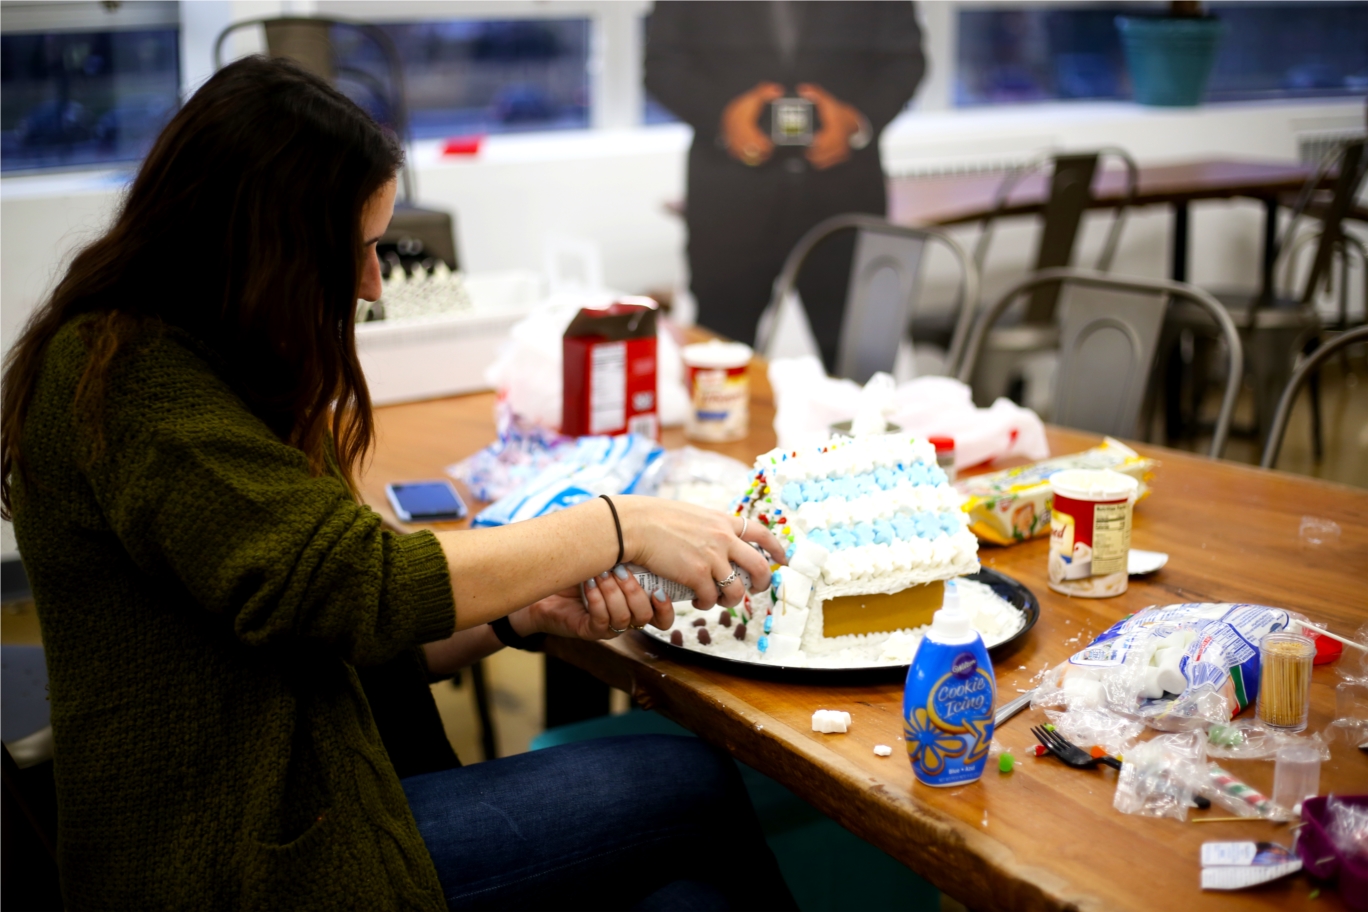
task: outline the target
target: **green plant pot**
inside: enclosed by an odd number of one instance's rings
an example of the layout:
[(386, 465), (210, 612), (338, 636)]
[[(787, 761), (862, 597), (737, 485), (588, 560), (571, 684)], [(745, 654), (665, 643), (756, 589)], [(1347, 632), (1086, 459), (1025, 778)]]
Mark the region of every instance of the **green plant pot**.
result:
[(1224, 27), (1219, 20), (1212, 18), (1169, 18), (1117, 16), (1116, 23), (1121, 37), (1133, 88), (1134, 100), (1143, 105), (1187, 107), (1199, 105), (1202, 101)]

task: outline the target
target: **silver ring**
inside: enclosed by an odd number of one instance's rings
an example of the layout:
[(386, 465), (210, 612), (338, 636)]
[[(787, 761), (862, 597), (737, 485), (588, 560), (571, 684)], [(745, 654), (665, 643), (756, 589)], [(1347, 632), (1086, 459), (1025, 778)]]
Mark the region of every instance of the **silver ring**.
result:
[(609, 629), (616, 634), (620, 635), (626, 632), (631, 627), (622, 629), (613, 628), (610, 623)]
[(714, 580), (719, 592), (723, 591), (727, 585), (729, 585), (737, 580), (738, 576), (737, 572), (733, 571), (729, 576), (721, 580)]
[(743, 525), (741, 531), (738, 536), (739, 538), (743, 538), (748, 526), (748, 516), (743, 516)]

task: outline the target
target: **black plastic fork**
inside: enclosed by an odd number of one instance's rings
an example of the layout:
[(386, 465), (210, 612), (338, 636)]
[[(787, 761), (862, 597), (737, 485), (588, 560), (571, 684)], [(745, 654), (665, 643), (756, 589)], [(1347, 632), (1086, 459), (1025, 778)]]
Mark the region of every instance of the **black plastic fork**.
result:
[(1081, 769), (1094, 768), (1099, 762), (1119, 770), (1122, 762), (1107, 754), (1096, 757), (1071, 742), (1055, 731), (1050, 731), (1041, 726), (1034, 726), (1031, 730), (1041, 744), (1052, 754), (1071, 767)]

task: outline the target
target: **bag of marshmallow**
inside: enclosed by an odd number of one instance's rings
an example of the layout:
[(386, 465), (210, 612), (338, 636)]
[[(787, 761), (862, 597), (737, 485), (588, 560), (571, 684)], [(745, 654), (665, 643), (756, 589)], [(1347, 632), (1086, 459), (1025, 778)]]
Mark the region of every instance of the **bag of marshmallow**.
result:
[(1266, 633), (1285, 629), (1305, 618), (1283, 609), (1251, 604), (1190, 603), (1145, 609), (1114, 624), (1066, 662), (1049, 672), (1033, 699), (1033, 705), (1066, 706), (1071, 709), (1108, 709), (1140, 719), (1153, 728), (1176, 731), (1216, 722), (1227, 722), (1256, 699), (1260, 680), (1259, 642)]

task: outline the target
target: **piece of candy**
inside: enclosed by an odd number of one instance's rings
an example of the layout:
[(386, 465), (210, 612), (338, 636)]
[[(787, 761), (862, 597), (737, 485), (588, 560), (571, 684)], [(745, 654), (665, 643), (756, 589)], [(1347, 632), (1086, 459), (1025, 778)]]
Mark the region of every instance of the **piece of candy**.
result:
[(732, 624), (732, 618), (730, 613), (725, 608), (719, 613), (718, 623), (724, 627), (730, 627)]
[(683, 635), (681, 630), (673, 630), (670, 636), (670, 641), (673, 646), (683, 646)]
[(1014, 766), (1014, 758), (1010, 752), (1003, 752), (999, 757), (999, 771), (1002, 773), (1012, 773)]
[(1038, 744), (1033, 747), (1034, 756), (1039, 757), (1045, 756), (1048, 752), (1047, 748), (1043, 745)]
[(692, 626), (697, 627), (705, 627), (707, 622), (705, 618), (698, 618), (693, 622)]
[(747, 630), (745, 622), (737, 625), (734, 634), (735, 638), (739, 640), (744, 641), (746, 637)]
[(698, 641), (703, 645), (709, 645), (711, 642), (711, 636), (706, 628), (700, 628), (698, 631)]
[(878, 744), (873, 747), (873, 751), (875, 755), (882, 757), (890, 756), (892, 752), (892, 748), (888, 745)]
[(1051, 723), (1046, 723), (1044, 726), (1045, 731), (1052, 732), (1056, 731), (1055, 726)]
[(812, 720), (812, 730), (823, 733), (846, 733), (849, 729), (851, 718), (849, 713), (841, 711), (818, 710), (813, 713)]
[(1099, 746), (1093, 746), (1090, 751), (1091, 756), (1095, 759), (1099, 759), (1106, 756), (1106, 752)]

